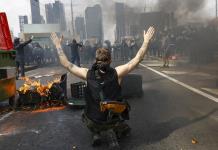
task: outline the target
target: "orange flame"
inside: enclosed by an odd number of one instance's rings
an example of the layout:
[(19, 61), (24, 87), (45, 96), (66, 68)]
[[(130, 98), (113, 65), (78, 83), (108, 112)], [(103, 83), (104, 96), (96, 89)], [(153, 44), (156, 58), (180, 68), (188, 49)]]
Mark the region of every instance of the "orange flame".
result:
[(26, 81), (25, 82), (18, 90), (20, 93), (25, 94), (30, 90), (32, 89), (34, 90), (42, 96), (48, 96), (49, 92), (49, 90), (55, 82), (56, 83), (60, 83), (60, 77), (53, 80), (54, 81), (47, 82), (47, 84), (45, 85), (41, 84), (40, 80), (36, 81), (33, 80), (27, 77), (23, 77), (22, 80)]

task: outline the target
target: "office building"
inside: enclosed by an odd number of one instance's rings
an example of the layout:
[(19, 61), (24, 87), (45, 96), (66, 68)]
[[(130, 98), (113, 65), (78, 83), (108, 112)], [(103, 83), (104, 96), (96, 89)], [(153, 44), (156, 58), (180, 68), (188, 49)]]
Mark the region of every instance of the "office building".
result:
[(25, 14), (25, 16), (19, 16), (19, 22), (20, 28), (20, 32), (23, 32), (24, 30), (24, 26), (23, 28), (24, 24), (28, 24), (28, 18)]
[(125, 26), (125, 7), (124, 3), (117, 3), (119, 2), (115, 3), (115, 15), (116, 27), (115, 36), (115, 40), (120, 41), (122, 37), (124, 37), (126, 35)]
[(59, 1), (54, 1), (56, 2), (52, 3), (45, 4), (46, 21), (47, 24), (60, 24), (61, 28), (62, 31), (66, 31), (66, 24), (65, 11), (63, 3), (62, 3)]
[(85, 11), (85, 18), (86, 34), (86, 38), (95, 38), (99, 40), (103, 41), (103, 27), (102, 23), (103, 25), (102, 18), (102, 10), (100, 6), (101, 5), (96, 5), (92, 7), (87, 7)]
[(41, 24), (41, 20), (40, 9), (39, 0), (30, 0), (31, 9), (32, 23), (33, 24)]
[(76, 17), (75, 21), (76, 35), (78, 35), (80, 38), (80, 40), (84, 40), (86, 38), (85, 25), (84, 17)]

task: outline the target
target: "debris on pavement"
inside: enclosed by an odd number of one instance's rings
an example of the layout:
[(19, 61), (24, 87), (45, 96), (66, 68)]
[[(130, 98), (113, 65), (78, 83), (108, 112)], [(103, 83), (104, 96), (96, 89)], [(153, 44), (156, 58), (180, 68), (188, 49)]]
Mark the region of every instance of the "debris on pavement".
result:
[(197, 144), (198, 142), (194, 137), (192, 140), (192, 144)]

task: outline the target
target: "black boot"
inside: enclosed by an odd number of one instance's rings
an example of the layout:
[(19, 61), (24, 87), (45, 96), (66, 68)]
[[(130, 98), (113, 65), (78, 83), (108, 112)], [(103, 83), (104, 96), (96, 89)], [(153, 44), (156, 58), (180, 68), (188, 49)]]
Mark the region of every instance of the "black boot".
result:
[(107, 134), (107, 139), (109, 146), (109, 150), (120, 150), (120, 148), (115, 132), (111, 129), (109, 130), (108, 130), (106, 134)]
[(98, 134), (93, 134), (93, 138), (92, 145), (93, 147), (98, 146), (100, 146), (102, 141), (101, 136)]
[(120, 123), (114, 130), (116, 134), (118, 139), (123, 138), (121, 137), (125, 137), (129, 135), (131, 131), (131, 129), (128, 124), (124, 123)]

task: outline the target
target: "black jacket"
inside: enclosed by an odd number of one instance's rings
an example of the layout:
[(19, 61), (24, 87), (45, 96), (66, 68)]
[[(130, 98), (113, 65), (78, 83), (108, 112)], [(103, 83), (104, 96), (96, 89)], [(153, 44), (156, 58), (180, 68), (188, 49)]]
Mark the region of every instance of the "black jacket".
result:
[(24, 47), (33, 41), (31, 39), (23, 43), (18, 42), (14, 43), (14, 47), (16, 51), (16, 56), (15, 60), (18, 61), (24, 61), (25, 57), (24, 56)]
[(82, 45), (78, 43), (69, 43), (71, 44), (67, 44), (67, 46), (70, 46), (71, 50), (71, 54), (74, 55), (80, 54), (79, 53), (78, 48), (81, 47), (82, 47)]

